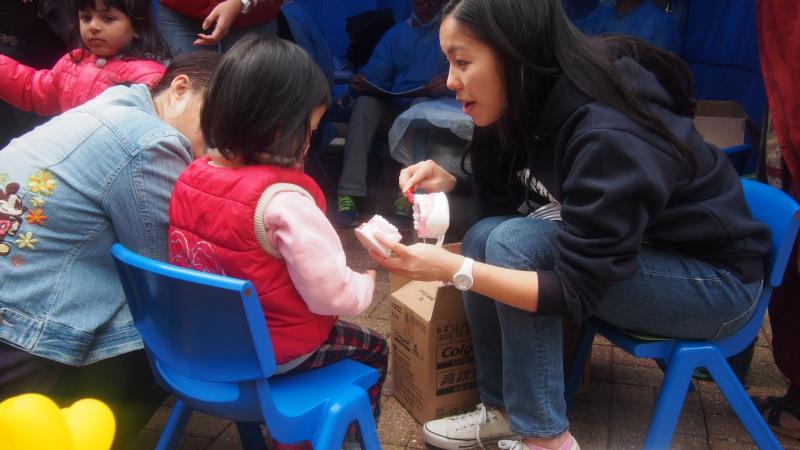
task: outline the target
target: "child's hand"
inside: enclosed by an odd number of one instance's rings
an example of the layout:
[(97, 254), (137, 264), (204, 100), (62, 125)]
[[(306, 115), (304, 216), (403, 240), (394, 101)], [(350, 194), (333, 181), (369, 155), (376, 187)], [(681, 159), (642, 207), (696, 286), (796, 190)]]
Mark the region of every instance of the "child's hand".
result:
[(205, 32), (213, 27), (211, 34), (198, 33), (198, 39), (193, 42), (193, 45), (215, 45), (227, 35), (234, 22), (241, 13), (241, 0), (227, 0), (218, 4), (209, 14), (202, 23), (202, 28)]

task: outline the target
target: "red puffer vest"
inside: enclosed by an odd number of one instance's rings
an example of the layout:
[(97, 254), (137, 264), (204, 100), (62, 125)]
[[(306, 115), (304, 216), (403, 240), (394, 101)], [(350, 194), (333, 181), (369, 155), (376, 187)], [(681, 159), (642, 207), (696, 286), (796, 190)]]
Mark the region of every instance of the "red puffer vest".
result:
[(336, 317), (319, 315), (311, 312), (292, 284), (285, 263), (268, 241), (264, 232), (263, 215), (267, 201), (277, 192), (301, 188), (312, 197), (318, 207), (325, 212), (325, 201), (321, 189), (311, 178), (298, 170), (264, 165), (229, 168), (219, 168), (209, 164), (209, 156), (194, 161), (180, 176), (172, 193), (169, 214), (169, 246), (170, 264), (252, 281), (256, 289), (268, 325), (278, 365), (312, 351), (328, 338)]

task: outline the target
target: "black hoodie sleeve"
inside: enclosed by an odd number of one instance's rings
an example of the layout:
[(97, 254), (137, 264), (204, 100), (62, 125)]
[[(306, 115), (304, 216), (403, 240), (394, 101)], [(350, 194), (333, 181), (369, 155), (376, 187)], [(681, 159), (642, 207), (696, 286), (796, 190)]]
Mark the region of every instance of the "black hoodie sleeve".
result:
[(640, 137), (623, 130), (593, 128), (582, 133), (578, 129), (568, 143), (561, 158), (564, 177), (562, 188), (562, 222), (554, 237), (555, 271), (540, 271), (540, 289), (538, 313), (564, 315), (574, 322), (580, 322), (593, 315), (604, 296), (610, 282), (624, 281), (634, 276), (639, 268), (637, 258), (644, 232), (652, 218), (657, 216), (666, 205), (679, 174), (680, 163), (673, 150), (657, 148)]

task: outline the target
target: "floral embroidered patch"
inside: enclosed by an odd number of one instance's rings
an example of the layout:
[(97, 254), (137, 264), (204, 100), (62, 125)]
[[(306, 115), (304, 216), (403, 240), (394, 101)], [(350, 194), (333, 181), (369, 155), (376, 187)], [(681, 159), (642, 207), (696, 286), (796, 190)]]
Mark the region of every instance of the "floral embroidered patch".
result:
[(49, 196), (54, 192), (56, 185), (56, 181), (50, 172), (46, 171), (39, 171), (29, 177), (28, 186), (31, 192)]
[[(7, 182), (11, 176), (6, 172), (0, 173), (0, 182), (5, 184), (5, 188), (0, 187), (0, 256), (7, 256), (12, 250), (14, 245), (21, 250), (31, 251), (36, 249), (40, 242), (39, 238), (35, 234), (35, 229), (29, 226), (45, 226), (48, 218), (45, 212), (45, 200), (43, 196), (51, 196), (55, 191), (57, 184), (55, 177), (49, 171), (41, 170), (28, 177), (27, 186), (31, 194), (35, 194), (30, 200), (31, 209), (25, 205), (19, 192), (21, 187), (20, 183), (14, 182)], [(23, 264), (24, 260), (20, 255), (14, 255), (11, 262), (13, 266), (19, 266)], [(20, 230), (26, 220), (27, 221), (26, 230)]]

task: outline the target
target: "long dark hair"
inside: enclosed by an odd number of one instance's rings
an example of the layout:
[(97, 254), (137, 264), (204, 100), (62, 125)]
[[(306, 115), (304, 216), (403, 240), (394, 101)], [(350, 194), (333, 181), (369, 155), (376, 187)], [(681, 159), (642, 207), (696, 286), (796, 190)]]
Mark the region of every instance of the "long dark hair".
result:
[(269, 164), (281, 166), (295, 166), (302, 163), (310, 133), (310, 115), (315, 108), (328, 105), (330, 101), (329, 81), (306, 51), (294, 43), (265, 35), (250, 34), (237, 42), (224, 56), (209, 85), (201, 112), (201, 129), (208, 145), (229, 159), (240, 158), (246, 164)]
[[(510, 190), (510, 174), (525, 152), (534, 146), (536, 137), (533, 133), (537, 117), (555, 82), (561, 76), (565, 76), (584, 94), (597, 101), (613, 107), (638, 125), (657, 134), (674, 147), (683, 159), (694, 171), (696, 163), (690, 152), (628, 87), (602, 45), (587, 38), (573, 26), (563, 11), (560, 0), (450, 0), (443, 9), (445, 18), (450, 16), (466, 27), (472, 37), (494, 49), (504, 69), (508, 102), (505, 113), (498, 121), (484, 128), (476, 127), (472, 142), (468, 148), (473, 174), (480, 187), (491, 187), (498, 194), (498, 177), (503, 177), (509, 185), (499, 190)], [(487, 148), (495, 148), (497, 152), (488, 152)]]
[(693, 91), (694, 87), (693, 77), (686, 62), (674, 54), (632, 36), (620, 34), (605, 34), (596, 38), (607, 50), (613, 61), (625, 57), (631, 58), (648, 71), (654, 74), (671, 98), (673, 105), (667, 106), (676, 114), (693, 118), (696, 110), (696, 104)]
[[(165, 61), (170, 60), (172, 56), (168, 46), (155, 25), (153, 7), (153, 2), (149, 0), (73, 0), (74, 10), (76, 18), (81, 10), (96, 10), (99, 3), (104, 6), (117, 9), (129, 17), (136, 35), (129, 46), (121, 50), (117, 57), (125, 59), (149, 59)], [(70, 53), (73, 61), (80, 62), (88, 51), (81, 39), (81, 46), (84, 51)], [(74, 34), (79, 35), (80, 19), (76, 24)]]

